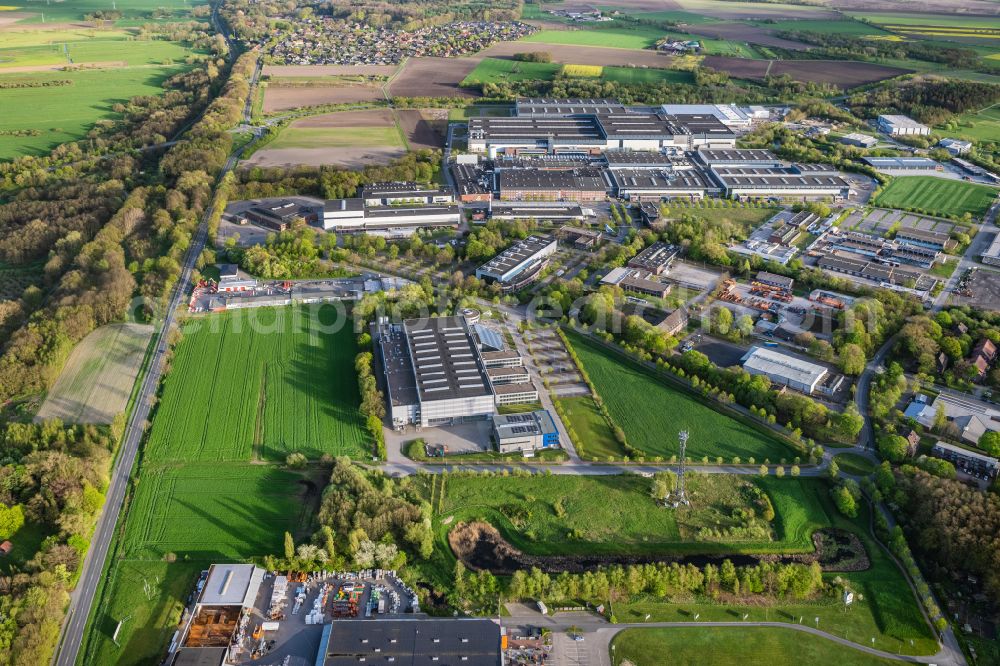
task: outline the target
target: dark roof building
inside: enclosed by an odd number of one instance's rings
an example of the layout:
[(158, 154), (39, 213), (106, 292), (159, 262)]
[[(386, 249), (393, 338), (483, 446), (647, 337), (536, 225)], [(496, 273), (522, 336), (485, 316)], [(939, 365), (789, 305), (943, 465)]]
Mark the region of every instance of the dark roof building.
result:
[(500, 199), (504, 201), (559, 201), (564, 200), (587, 201), (603, 200), (607, 195), (607, 187), (599, 169), (586, 168), (566, 171), (538, 170), (534, 169), (506, 170), (496, 173), (497, 187)]
[(504, 292), (515, 291), (522, 288), (536, 279), (548, 261), (548, 257), (557, 251), (557, 239), (545, 236), (530, 236), (525, 239), (517, 242), (494, 257), (488, 262), (476, 270), (476, 277), (482, 280), (499, 283)]
[(764, 167), (768, 166), (777, 167), (782, 166), (782, 162), (770, 151), (762, 149), (700, 149), (696, 154), (699, 161), (706, 166), (757, 166)]
[(323, 666), (356, 666), (360, 662), (385, 664), (393, 662), (407, 666), (501, 666), (501, 646), (500, 627), (490, 620), (474, 618), (423, 619), (382, 619), (375, 621), (356, 619), (341, 619), (325, 628), (317, 664)]
[(637, 268), (643, 270), (654, 275), (660, 275), (666, 270), (677, 255), (679, 251), (677, 247), (663, 242), (657, 241), (645, 248), (628, 262), (628, 267)]

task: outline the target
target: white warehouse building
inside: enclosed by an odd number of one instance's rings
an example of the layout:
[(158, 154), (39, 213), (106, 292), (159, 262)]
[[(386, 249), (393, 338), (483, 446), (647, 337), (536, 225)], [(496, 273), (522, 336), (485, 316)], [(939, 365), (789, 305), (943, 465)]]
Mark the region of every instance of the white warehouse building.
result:
[(813, 394), (830, 372), (825, 367), (788, 355), (776, 350), (764, 347), (754, 346), (740, 359), (744, 369), (751, 374), (767, 376), (773, 382), (807, 394)]

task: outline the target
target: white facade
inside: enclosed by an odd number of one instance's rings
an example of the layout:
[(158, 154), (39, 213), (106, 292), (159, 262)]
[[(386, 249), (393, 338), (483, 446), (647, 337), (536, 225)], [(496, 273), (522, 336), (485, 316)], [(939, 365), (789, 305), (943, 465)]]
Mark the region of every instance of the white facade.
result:
[(754, 346), (741, 360), (744, 369), (751, 374), (766, 376), (774, 382), (807, 394), (813, 393), (828, 373), (827, 369), (817, 364), (802, 360), (772, 349)]
[(905, 136), (930, 135), (930, 128), (904, 115), (880, 115), (877, 122), (879, 130), (893, 136)]

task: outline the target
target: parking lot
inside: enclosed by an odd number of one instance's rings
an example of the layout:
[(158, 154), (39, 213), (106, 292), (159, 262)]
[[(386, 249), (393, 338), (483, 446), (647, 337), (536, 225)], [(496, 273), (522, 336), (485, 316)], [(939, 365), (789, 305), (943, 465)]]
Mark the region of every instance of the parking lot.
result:
[(916, 229), (924, 231), (933, 231), (951, 234), (956, 226), (953, 222), (898, 210), (876, 208), (867, 213), (857, 210), (848, 215), (839, 227), (844, 230), (854, 230), (875, 235), (882, 235), (894, 227), (904, 229)]
[(523, 338), (545, 384), (558, 397), (589, 395), (590, 391), (567, 352), (561, 339), (553, 328), (544, 328), (524, 331)]

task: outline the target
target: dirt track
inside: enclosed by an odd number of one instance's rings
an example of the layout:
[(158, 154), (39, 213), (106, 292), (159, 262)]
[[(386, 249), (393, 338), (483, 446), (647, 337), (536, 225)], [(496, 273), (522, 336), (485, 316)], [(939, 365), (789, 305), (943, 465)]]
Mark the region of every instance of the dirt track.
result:
[(727, 73), (737, 78), (754, 79), (763, 79), (766, 73), (775, 76), (786, 74), (799, 81), (833, 84), (845, 89), (878, 81), (907, 73), (909, 70), (856, 61), (833, 61), (815, 60), (781, 61), (751, 60), (725, 56), (706, 56), (701, 64)]
[(383, 95), (379, 87), (372, 85), (310, 86), (292, 86), (270, 85), (265, 90), (263, 108), (264, 113), (271, 113), (309, 106), (316, 106), (328, 104), (345, 104), (372, 101), (383, 99)]

